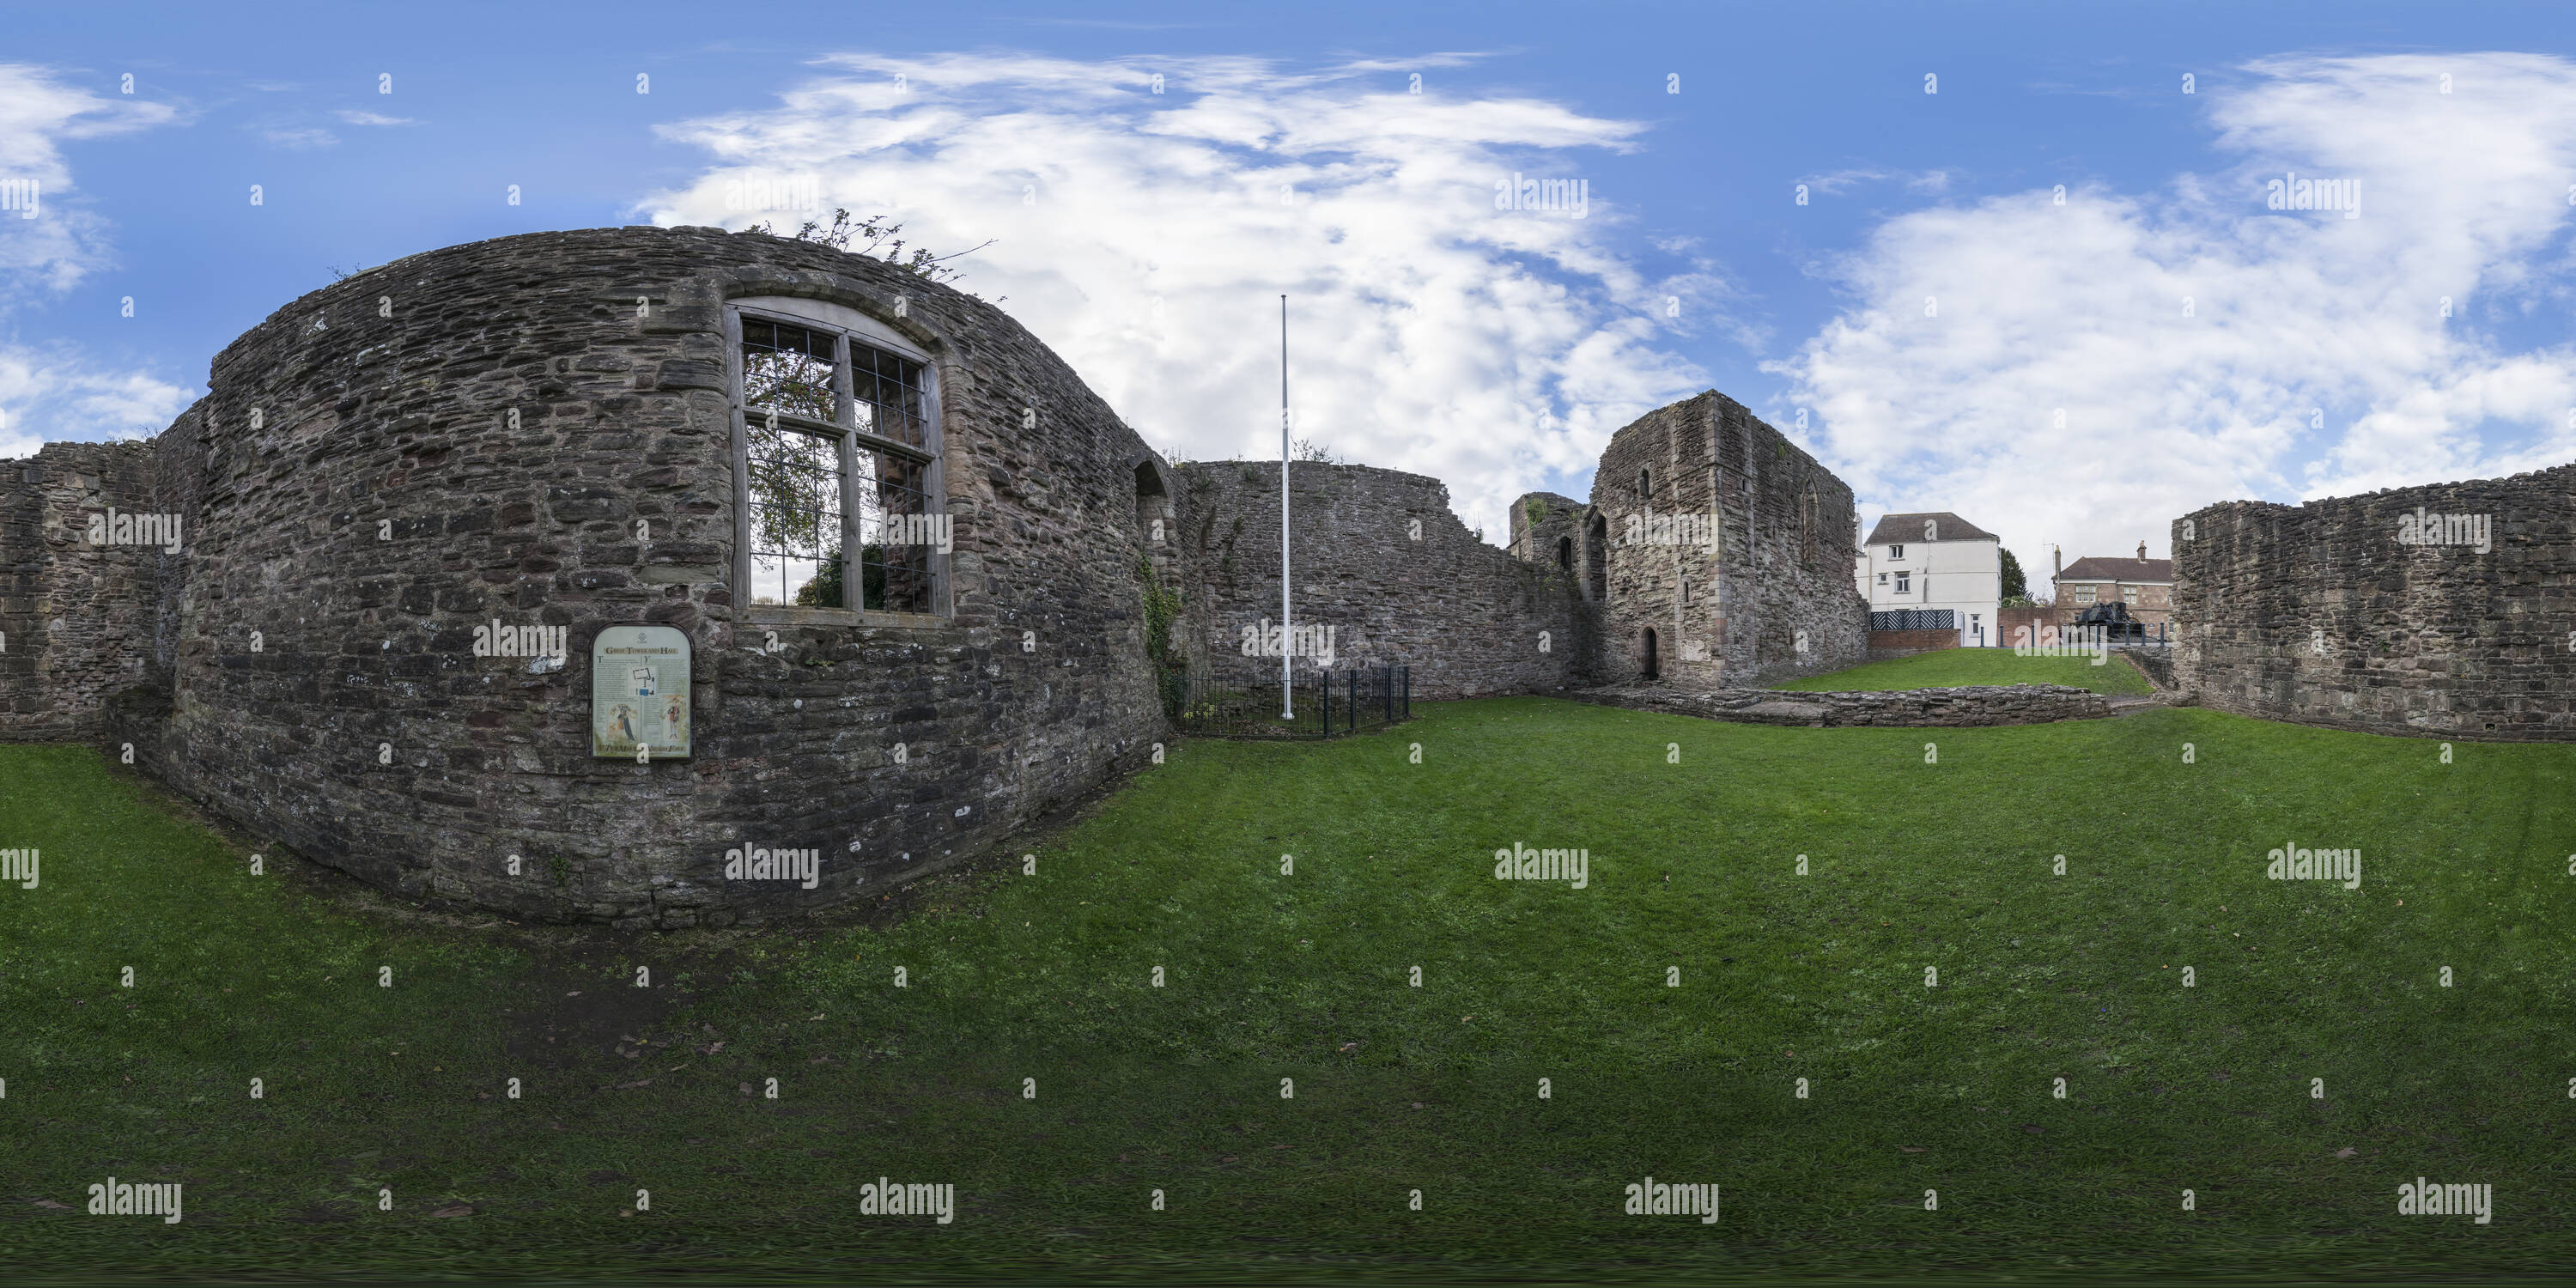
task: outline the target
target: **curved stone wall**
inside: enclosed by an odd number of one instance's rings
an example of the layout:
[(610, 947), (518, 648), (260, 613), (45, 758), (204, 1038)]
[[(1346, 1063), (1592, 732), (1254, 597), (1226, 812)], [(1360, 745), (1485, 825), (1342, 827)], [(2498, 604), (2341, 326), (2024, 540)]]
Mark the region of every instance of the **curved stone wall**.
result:
[[(988, 845), (1020, 822), (1098, 782), (1163, 728), (1139, 634), (1138, 438), (1042, 344), (993, 306), (872, 259), (766, 235), (634, 227), (518, 236), (423, 253), (355, 276), (283, 307), (214, 360), (210, 395), (156, 444), (161, 488), (185, 511), (190, 550), (156, 589), (177, 623), (146, 693), (115, 705), (110, 742), (136, 741), (167, 780), (247, 826), (381, 886), (535, 917), (683, 927), (844, 900)], [(939, 461), (954, 526), (947, 617), (747, 615), (732, 573), (736, 518), (726, 301), (753, 296), (797, 296), (857, 310), (930, 356), (941, 384)], [(675, 626), (693, 642), (694, 757), (643, 765), (589, 756), (589, 647), (602, 628), (638, 622)], [(494, 623), (564, 628), (570, 665), (474, 655), (474, 627)], [(818, 850), (816, 882), (727, 880), (727, 849)]]

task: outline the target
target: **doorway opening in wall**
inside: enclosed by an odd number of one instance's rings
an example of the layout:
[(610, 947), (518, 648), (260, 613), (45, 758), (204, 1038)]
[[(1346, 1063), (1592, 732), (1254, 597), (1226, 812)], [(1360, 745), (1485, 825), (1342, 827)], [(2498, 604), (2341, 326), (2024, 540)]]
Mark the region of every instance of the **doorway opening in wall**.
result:
[(1606, 517), (1595, 514), (1587, 527), (1586, 547), (1584, 552), (1585, 574), (1585, 589), (1588, 597), (1595, 602), (1606, 602), (1606, 551), (1608, 536)]
[(1652, 628), (1648, 628), (1643, 631), (1641, 643), (1641, 664), (1644, 678), (1651, 680), (1659, 678), (1659, 654), (1657, 632)]

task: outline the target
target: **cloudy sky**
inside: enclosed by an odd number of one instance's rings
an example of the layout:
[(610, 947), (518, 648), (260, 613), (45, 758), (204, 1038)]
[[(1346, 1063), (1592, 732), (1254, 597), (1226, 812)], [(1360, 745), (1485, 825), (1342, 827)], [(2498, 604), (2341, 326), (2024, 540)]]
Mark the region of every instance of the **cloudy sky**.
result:
[[(1855, 484), (1866, 520), (1889, 510), (1951, 510), (2000, 533), (2025, 562), (2163, 547), (2172, 517), (2218, 499), (2300, 500), (2414, 482), (2504, 474), (2575, 460), (2576, 44), (2542, 7), (2410, 12), (2366, 4), (2242, 6), (1611, 6), (1570, 22), (1562, 5), (1215, 7), (1207, 4), (1052, 8), (944, 3), (929, 22), (850, 10), (774, 11), (731, 33), (704, 6), (458, 7), (441, 19), (327, 6), (257, 24), (86, 6), (14, 18), (0, 57), (0, 178), (38, 184), (36, 211), (0, 210), (0, 451), (155, 432), (195, 396), (223, 344), (334, 273), (484, 236), (606, 224), (796, 224), (775, 194), (902, 220), (909, 242), (964, 255), (964, 285), (1030, 325), (1154, 444), (1197, 459), (1276, 453), (1280, 294), (1300, 433), (1348, 459), (1440, 476), (1464, 518), (1499, 540), (1509, 497), (1536, 488), (1583, 496), (1607, 435), (1650, 408), (1713, 386), (1754, 408)], [(1519, 178), (1579, 184), (1575, 209), (1497, 208)], [(2327, 180), (2347, 209), (2273, 210), (2270, 183)]]

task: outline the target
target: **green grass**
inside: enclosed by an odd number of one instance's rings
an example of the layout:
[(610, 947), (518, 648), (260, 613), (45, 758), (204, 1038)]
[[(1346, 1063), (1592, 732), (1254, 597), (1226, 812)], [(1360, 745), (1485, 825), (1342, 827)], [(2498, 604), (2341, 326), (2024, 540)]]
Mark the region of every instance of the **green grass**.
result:
[[(1, 1263), (14, 1274), (624, 1275), (692, 1270), (870, 1279), (1037, 1276), (1220, 1278), (1912, 1274), (2505, 1272), (2568, 1265), (2573, 1046), (2565, 933), (2576, 901), (2576, 747), (2439, 746), (2167, 708), (2120, 720), (1948, 731), (1772, 729), (1525, 698), (1434, 705), (1407, 727), (1319, 745), (1187, 743), (1036, 856), (916, 884), (884, 928), (605, 938), (546, 948), (514, 929), (432, 929), (328, 902), (154, 807), (85, 749), (0, 747), (0, 844), (43, 848), (40, 889), (0, 888)], [(186, 1183), (184, 1224), (47, 1211), (108, 1176)], [(2288, 840), (2365, 850), (2362, 888), (2263, 880), (2264, 851)], [(2395, 1215), (2395, 1185), (2417, 1176), (2495, 1186), (2495, 1224)], [(957, 1186), (956, 1224), (857, 1215), (856, 1186), (876, 1176)], [(1621, 1185), (1646, 1177), (1723, 1185), (1722, 1221), (1621, 1215)], [(1492, 851), (1515, 843), (1589, 850), (1589, 887), (1492, 879)]]
[(1889, 691), (1976, 685), (2053, 684), (2084, 688), (2107, 695), (2143, 695), (2153, 692), (2153, 687), (2131, 664), (2107, 652), (2100, 666), (2087, 657), (2019, 657), (2009, 648), (1957, 648), (1928, 652), (1782, 683), (1774, 688), (1799, 691)]

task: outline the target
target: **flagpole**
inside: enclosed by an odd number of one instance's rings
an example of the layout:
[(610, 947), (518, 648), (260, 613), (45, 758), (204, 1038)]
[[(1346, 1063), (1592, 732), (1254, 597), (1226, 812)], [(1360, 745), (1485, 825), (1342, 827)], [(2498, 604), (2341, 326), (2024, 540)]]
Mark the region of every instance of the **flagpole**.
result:
[(1287, 365), (1287, 295), (1281, 295), (1281, 363), (1282, 397), (1281, 439), (1282, 461), (1281, 481), (1282, 517), (1282, 650), (1283, 720), (1293, 720), (1293, 685), (1292, 670), (1293, 640), (1289, 528), (1290, 422)]

